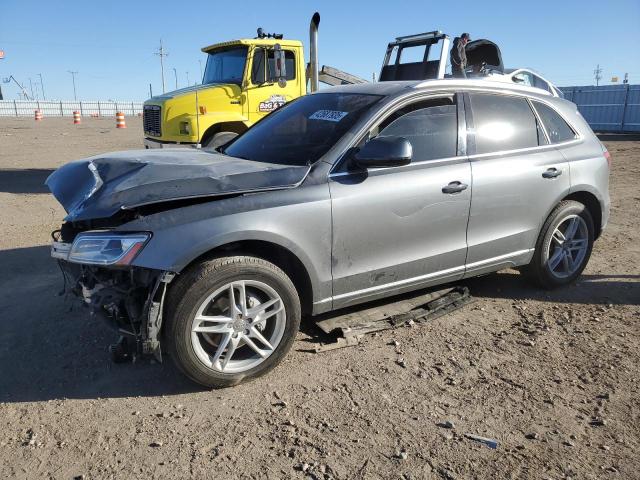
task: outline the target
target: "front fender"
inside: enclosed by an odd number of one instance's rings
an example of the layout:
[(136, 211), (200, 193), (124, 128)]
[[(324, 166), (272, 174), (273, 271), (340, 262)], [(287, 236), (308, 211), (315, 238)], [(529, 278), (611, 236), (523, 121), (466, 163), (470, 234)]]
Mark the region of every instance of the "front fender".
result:
[(327, 183), (308, 187), (268, 192), (213, 201), (158, 213), (122, 226), (121, 230), (151, 231), (153, 236), (132, 264), (141, 267), (176, 272), (180, 272), (195, 260), (213, 249), (238, 241), (259, 241), (272, 243), (289, 251), (299, 259), (306, 269), (312, 284), (314, 302), (331, 296), (331, 209)]

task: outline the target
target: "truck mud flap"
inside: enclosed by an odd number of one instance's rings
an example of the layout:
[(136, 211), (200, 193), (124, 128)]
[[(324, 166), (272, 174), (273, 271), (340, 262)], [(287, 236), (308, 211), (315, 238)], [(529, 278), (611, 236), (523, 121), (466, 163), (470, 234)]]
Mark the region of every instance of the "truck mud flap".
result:
[(392, 302), (380, 303), (368, 308), (356, 310), (350, 309), (345, 313), (320, 320), (315, 324), (325, 333), (334, 337), (335, 341), (318, 344), (312, 351), (319, 353), (345, 347), (357, 345), (365, 335), (384, 330), (392, 329), (417, 323), (423, 323), (440, 317), (474, 301), (469, 292), (469, 288), (462, 286), (455, 287), (426, 292), (422, 291), (396, 299)]

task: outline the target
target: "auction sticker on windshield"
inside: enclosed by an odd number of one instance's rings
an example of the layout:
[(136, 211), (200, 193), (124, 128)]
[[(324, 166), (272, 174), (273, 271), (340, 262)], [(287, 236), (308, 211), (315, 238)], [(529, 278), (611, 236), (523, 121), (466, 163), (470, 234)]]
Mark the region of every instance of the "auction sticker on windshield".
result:
[(338, 122), (342, 120), (349, 112), (336, 111), (332, 110), (318, 110), (309, 117), (309, 119), (318, 120), (323, 120), (327, 121)]

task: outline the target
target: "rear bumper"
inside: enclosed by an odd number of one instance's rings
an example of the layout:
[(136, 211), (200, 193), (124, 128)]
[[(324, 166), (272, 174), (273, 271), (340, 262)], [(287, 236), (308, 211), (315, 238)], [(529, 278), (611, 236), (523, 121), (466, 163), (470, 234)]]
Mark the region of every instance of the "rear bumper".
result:
[(185, 142), (181, 143), (168, 141), (163, 141), (145, 137), (143, 142), (146, 149), (172, 148), (196, 148), (196, 143)]

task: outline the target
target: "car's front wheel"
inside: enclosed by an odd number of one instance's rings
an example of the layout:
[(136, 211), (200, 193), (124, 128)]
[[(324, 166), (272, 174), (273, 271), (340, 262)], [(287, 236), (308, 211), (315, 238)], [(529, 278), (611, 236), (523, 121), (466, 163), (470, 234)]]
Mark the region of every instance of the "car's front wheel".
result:
[(571, 283), (580, 275), (586, 266), (590, 257), (594, 240), (594, 225), (592, 217), (588, 209), (581, 203), (574, 201), (562, 201), (553, 211), (547, 219), (539, 235), (533, 259), (522, 271), (539, 285), (545, 288), (554, 288)]
[(245, 256), (237, 256), (213, 259), (194, 266), (178, 278), (168, 297), (166, 338), (176, 364), (186, 375), (199, 384), (209, 387), (222, 387), (231, 386), (266, 373), (277, 365), (290, 349), (299, 328), (301, 313), (300, 302), (295, 287), (287, 275), (275, 265), (260, 258)]

